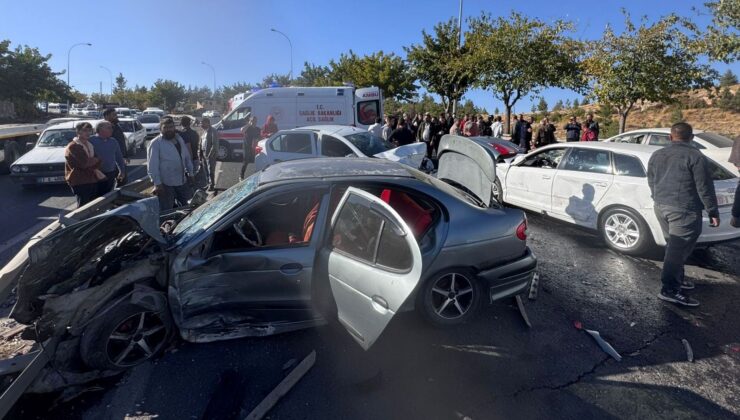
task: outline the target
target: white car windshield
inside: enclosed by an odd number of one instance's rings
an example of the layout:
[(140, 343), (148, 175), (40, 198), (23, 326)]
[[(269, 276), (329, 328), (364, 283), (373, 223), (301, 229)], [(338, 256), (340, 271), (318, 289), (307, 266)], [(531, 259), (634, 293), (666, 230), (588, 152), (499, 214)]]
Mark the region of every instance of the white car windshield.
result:
[(36, 147), (66, 147), (69, 142), (74, 138), (76, 134), (75, 130), (54, 130), (44, 132), (41, 138), (37, 141)]
[(344, 136), (348, 140), (366, 156), (372, 156), (376, 154), (381, 153), (394, 148), (392, 144), (376, 136), (369, 132), (360, 132)]
[(128, 133), (135, 132), (134, 125), (133, 121), (119, 121), (119, 123), (118, 124), (122, 131)]
[(183, 243), (202, 231), (206, 229), (241, 202), (253, 192), (259, 184), (260, 172), (257, 172), (243, 181), (233, 186), (206, 203), (197, 208), (177, 225), (173, 232), (177, 239), (177, 243)]

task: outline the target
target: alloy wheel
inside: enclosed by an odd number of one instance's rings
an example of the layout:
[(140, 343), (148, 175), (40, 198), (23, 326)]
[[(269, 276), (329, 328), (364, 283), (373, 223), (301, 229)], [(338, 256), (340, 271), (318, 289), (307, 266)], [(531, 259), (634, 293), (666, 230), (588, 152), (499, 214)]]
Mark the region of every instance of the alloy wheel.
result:
[(442, 318), (450, 320), (459, 318), (465, 315), (471, 308), (474, 302), (474, 294), (473, 285), (470, 279), (459, 273), (448, 273), (438, 278), (430, 290), (433, 309), (436, 315)]
[(146, 311), (132, 315), (119, 323), (110, 335), (106, 347), (108, 357), (111, 363), (121, 368), (125, 368), (137, 365), (152, 357), (166, 344), (168, 332), (164, 323), (158, 314), (154, 312)]
[(629, 249), (633, 247), (639, 242), (640, 236), (640, 229), (636, 220), (628, 214), (622, 213), (614, 213), (607, 218), (604, 227), (607, 239), (616, 247), (622, 249)]

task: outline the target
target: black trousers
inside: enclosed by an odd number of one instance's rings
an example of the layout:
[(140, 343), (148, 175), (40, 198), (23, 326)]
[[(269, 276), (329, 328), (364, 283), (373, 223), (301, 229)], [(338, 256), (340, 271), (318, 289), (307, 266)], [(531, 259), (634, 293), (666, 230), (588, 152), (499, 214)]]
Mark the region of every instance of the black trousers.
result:
[(660, 224), (667, 243), (665, 250), (664, 264), (661, 276), (662, 284), (662, 293), (667, 294), (674, 294), (680, 291), (680, 286), (684, 279), (684, 266), (685, 262), (692, 252), (697, 241), (702, 231), (702, 211), (690, 211), (655, 203), (654, 210)]
[(98, 196), (102, 196), (106, 194), (114, 189), (116, 184), (116, 179), (118, 175), (118, 170), (104, 173), (107, 178), (98, 182)]
[(70, 186), (73, 192), (76, 197), (78, 208), (83, 206), (98, 197), (98, 183), (91, 183), (89, 184), (85, 184)]

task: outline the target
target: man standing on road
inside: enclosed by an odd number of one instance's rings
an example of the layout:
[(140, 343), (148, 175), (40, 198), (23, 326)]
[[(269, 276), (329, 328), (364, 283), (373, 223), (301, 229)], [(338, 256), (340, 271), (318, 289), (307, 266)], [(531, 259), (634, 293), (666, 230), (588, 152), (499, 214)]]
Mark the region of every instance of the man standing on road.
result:
[(190, 127), (192, 122), (191, 118), (187, 116), (183, 116), (180, 121), (181, 126), (182, 130), (178, 132), (181, 137), (189, 149), (190, 154), (193, 160), (193, 165), (195, 170), (199, 166), (198, 157), (199, 140), (199, 136), (197, 132)]
[(128, 147), (127, 147), (125, 135), (123, 131), (120, 127), (118, 123), (119, 122), (116, 110), (113, 108), (106, 108), (103, 113), (103, 116), (105, 120), (111, 123), (112, 129), (112, 136), (117, 142), (120, 148), (123, 157), (127, 165), (129, 162)]
[(600, 128), (598, 122), (594, 120), (593, 115), (593, 113), (589, 113), (587, 117), (586, 124), (588, 129), (593, 133), (594, 139), (593, 141), (598, 141), (599, 139)]
[(396, 128), (391, 134), (387, 140), (397, 146), (401, 146), (413, 143), (415, 139), (413, 134), (406, 124), (405, 120), (401, 119)]
[(670, 136), (671, 144), (653, 153), (648, 163), (648, 182), (654, 203), (654, 210), (667, 242), (661, 278), (662, 288), (658, 296), (662, 300), (686, 306), (698, 306), (699, 302), (686, 295), (682, 290), (694, 289), (694, 283), (684, 278), (684, 265), (702, 231), (702, 209), (706, 209), (710, 219), (710, 227), (717, 227), (720, 223), (717, 199), (707, 160), (699, 150), (690, 145), (693, 135), (692, 125), (681, 122), (672, 126)]
[(520, 148), (525, 150), (527, 153), (531, 148), (530, 142), (532, 135), (532, 127), (530, 123), (526, 121), (524, 115), (520, 113), (519, 119), (515, 132), (517, 136), (517, 140)]
[(105, 176), (105, 179), (99, 181), (97, 196), (102, 196), (113, 190), (116, 184), (116, 180), (121, 181), (125, 178), (126, 172), (126, 165), (118, 143), (115, 138), (112, 137), (113, 127), (111, 123), (107, 121), (102, 121), (96, 126), (97, 135), (90, 138), (90, 142), (94, 149), (94, 155), (100, 159), (100, 169)]
[[(207, 175), (208, 187), (209, 192), (215, 190), (215, 172), (218, 143), (218, 132), (212, 127), (209, 118), (203, 118), (201, 125), (203, 132), (200, 145), (199, 154), (203, 163)], [(256, 118), (254, 118), (255, 128), (260, 129), (256, 125)], [(250, 118), (250, 123), (252, 123), (252, 118)], [(261, 133), (257, 135), (259, 137)]]
[(395, 119), (387, 115), (385, 117), (385, 124), (383, 125), (381, 135), (384, 140), (388, 140), (395, 127), (396, 124)]
[(159, 197), (160, 211), (172, 209), (176, 201), (180, 207), (186, 205), (192, 196), (190, 187), (193, 171), (192, 160), (187, 145), (177, 133), (173, 119), (164, 119), (160, 124), (161, 134), (152, 140), (148, 148), (147, 165), (149, 175), (154, 185), (154, 194)]
[(571, 116), (568, 123), (563, 127), (566, 132), (566, 142), (576, 142), (580, 140), (581, 136), (581, 127), (577, 120), (575, 116)]
[[(243, 140), (243, 162), (240, 173), (240, 180), (243, 180), (249, 163), (253, 163), (255, 160), (255, 148), (260, 138), (260, 130), (257, 124), (257, 118), (254, 116), (249, 116), (247, 125), (242, 128)], [(213, 165), (209, 164), (209, 168), (213, 166), (215, 172), (215, 156), (214, 158)], [(215, 179), (213, 184), (215, 187)]]
[(491, 127), (491, 133), (493, 137), (498, 138), (502, 138), (503, 134), (503, 125), (501, 116), (496, 116), (493, 123)]

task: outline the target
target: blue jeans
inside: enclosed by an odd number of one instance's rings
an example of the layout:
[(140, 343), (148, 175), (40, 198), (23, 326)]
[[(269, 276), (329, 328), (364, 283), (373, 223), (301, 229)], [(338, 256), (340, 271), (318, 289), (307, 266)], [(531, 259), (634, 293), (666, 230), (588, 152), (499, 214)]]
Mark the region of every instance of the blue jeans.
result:
[(685, 262), (692, 252), (697, 241), (702, 231), (702, 211), (690, 211), (656, 203), (654, 210), (660, 224), (667, 243), (665, 250), (664, 263), (661, 277), (662, 283), (662, 293), (667, 294), (674, 294), (680, 292), (680, 286), (684, 279), (684, 266)]

